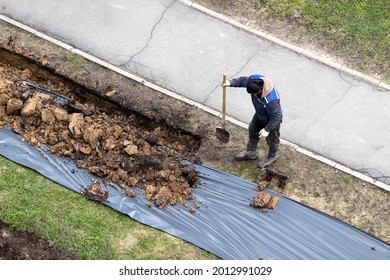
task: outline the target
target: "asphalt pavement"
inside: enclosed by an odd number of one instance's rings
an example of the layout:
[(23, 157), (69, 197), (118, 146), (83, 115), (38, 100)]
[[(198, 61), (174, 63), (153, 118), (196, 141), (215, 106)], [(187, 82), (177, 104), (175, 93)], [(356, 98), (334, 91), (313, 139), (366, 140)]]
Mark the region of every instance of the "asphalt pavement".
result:
[[(4, 17), (11, 19), (70, 46), (128, 72), (149, 82), (212, 110), (220, 111), (222, 90), (220, 85), (224, 72), (230, 78), (249, 75), (255, 73), (262, 74), (273, 80), (280, 93), (284, 116), (280, 136), (285, 142), (297, 145), (298, 150), (313, 156), (319, 156), (323, 161), (387, 189), (390, 183), (390, 86), (382, 82), (312, 54), (307, 50), (288, 44), (260, 31), (249, 28), (191, 2), (180, 0), (115, 0), (111, 1), (75, 0), (0, 0), (0, 14)], [(227, 88), (227, 119), (247, 125), (251, 119), (254, 111), (245, 89)]]

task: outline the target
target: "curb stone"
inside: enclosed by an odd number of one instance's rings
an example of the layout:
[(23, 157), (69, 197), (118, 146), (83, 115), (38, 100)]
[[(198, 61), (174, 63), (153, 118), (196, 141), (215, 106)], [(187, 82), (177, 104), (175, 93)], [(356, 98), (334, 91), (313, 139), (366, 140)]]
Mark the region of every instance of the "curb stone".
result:
[(200, 5), (187, 0), (178, 0), (188, 6), (217, 19), (221, 20), (236, 27), (237, 28), (246, 31), (263, 39), (279, 45), (306, 57), (317, 61), (321, 63), (345, 73), (349, 74), (355, 77), (365, 81), (371, 84), (385, 89), (390, 91), (390, 85), (383, 82), (367, 75), (334, 62), (326, 58), (320, 57), (316, 55), (307, 49), (304, 49), (288, 43), (269, 34), (255, 29), (238, 22), (226, 16), (220, 14), (207, 8)]

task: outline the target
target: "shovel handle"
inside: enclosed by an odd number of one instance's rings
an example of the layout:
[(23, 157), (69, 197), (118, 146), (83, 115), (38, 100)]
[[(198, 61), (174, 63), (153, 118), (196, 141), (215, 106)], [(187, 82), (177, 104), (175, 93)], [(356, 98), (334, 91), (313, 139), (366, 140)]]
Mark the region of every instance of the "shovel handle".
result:
[[(222, 103), (222, 128), (225, 128), (226, 110), (226, 88), (227, 87), (223, 86), (223, 90)], [(227, 78), (226, 74), (223, 74), (223, 83), (224, 85), (227, 81)]]

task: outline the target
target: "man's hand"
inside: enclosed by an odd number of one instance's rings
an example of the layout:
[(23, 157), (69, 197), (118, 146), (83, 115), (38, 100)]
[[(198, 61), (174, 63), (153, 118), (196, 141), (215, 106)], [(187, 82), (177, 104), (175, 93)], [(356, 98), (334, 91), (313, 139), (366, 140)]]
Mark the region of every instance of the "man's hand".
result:
[(260, 132), (260, 136), (266, 138), (269, 134), (269, 132), (268, 132), (264, 129), (263, 128)]
[(224, 87), (229, 87), (230, 86), (230, 82), (228, 81), (227, 80), (224, 84), (222, 81), (221, 86)]

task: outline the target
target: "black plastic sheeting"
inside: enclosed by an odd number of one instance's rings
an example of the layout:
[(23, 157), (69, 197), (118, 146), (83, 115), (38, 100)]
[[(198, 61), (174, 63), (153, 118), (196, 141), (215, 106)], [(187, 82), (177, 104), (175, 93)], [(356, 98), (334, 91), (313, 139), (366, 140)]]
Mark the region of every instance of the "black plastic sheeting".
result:
[[(232, 175), (194, 163), (201, 183), (192, 191), (198, 202), (202, 202), (196, 212), (192, 213), (181, 205), (170, 206), (160, 209), (153, 205), (149, 208), (150, 201), (144, 200), (142, 189), (135, 189), (137, 195), (134, 199), (127, 197), (119, 187), (106, 186), (109, 193), (108, 200), (102, 203), (142, 223), (161, 230), (194, 244), (224, 259), (238, 259), (242, 260), (261, 259), (296, 260), (370, 260), (377, 259), (386, 260), (390, 259), (390, 245), (360, 230), (330, 216), (308, 207), (280, 194), (267, 189), (267, 192), (281, 197), (276, 209), (263, 212), (248, 205), (256, 194), (257, 185)], [(46, 153), (43, 149), (29, 145), (10, 129), (4, 127), (0, 132), (0, 154), (15, 162), (35, 170), (46, 177), (78, 193), (90, 184), (93, 179), (101, 180), (88, 172), (78, 168), (72, 160)]]

